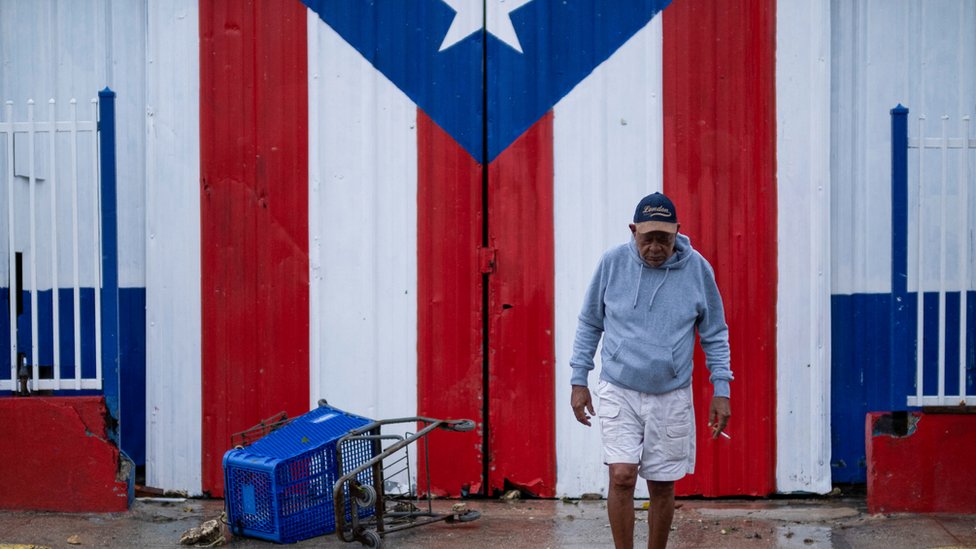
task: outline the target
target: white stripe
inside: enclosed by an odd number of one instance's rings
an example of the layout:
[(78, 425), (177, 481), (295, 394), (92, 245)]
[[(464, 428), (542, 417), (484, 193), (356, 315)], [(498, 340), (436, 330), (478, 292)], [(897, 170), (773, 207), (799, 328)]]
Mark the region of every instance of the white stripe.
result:
[(780, 2), (777, 11), (777, 127), (778, 235), (777, 342), (776, 491), (825, 493), (831, 490), (830, 445), (830, 182), (830, 4), (828, 0), (812, 2)]
[[(145, 124), (141, 123), (146, 117), (147, 88), (150, 83), (162, 87), (165, 83), (155, 83), (151, 78), (153, 68), (147, 64), (147, 53), (151, 60), (153, 53), (146, 49), (146, 14), (153, 2), (109, 2), (108, 7), (111, 11), (112, 31), (112, 70), (107, 84), (117, 92), (115, 105), (116, 109), (117, 218), (118, 283), (120, 288), (137, 288), (146, 286), (146, 248), (149, 242), (146, 232), (145, 209), (147, 186), (138, 184), (147, 172), (146, 159), (147, 136)], [(193, 141), (199, 140), (196, 134), (187, 134), (187, 138)]]
[(309, 203), (311, 404), (323, 397), (339, 408), (376, 419), (416, 415), (417, 403), (417, 141), (416, 126), (417, 106), (310, 10), (308, 14), (309, 109)]
[[(588, 492), (607, 493), (607, 468), (602, 464), (599, 425), (587, 428), (576, 422), (569, 406), (571, 370), (569, 364), (578, 315), (584, 292), (601, 255), (605, 250), (630, 238), (628, 227), (637, 201), (646, 194), (662, 190), (663, 169), (662, 80), (662, 18), (658, 15), (554, 107), (554, 193), (555, 241), (556, 411), (557, 495), (576, 496)], [(590, 387), (595, 389), (600, 363), (590, 377)], [(638, 497), (646, 497), (646, 485), (638, 482)]]
[(146, 125), (147, 133), (146, 206), (147, 320), (146, 354), (147, 430), (146, 467), (147, 483), (152, 486), (200, 494), (202, 489), (201, 458), (201, 318), (199, 80), (198, 4), (196, 0), (175, 0), (171, 2), (151, 2), (148, 8), (148, 76)]

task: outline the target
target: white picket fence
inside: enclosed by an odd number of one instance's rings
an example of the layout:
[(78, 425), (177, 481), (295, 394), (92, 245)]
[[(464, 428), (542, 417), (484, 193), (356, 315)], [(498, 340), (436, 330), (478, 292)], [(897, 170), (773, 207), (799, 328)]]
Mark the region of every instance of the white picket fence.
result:
[[(964, 116), (954, 122), (947, 116), (941, 116), (939, 137), (926, 137), (927, 121), (924, 115), (917, 118), (917, 136), (908, 138), (908, 148), (917, 160), (913, 177), (915, 185), (914, 226), (909, 234), (915, 239), (915, 261), (909, 265), (909, 276), (915, 279), (917, 287), (916, 297), (917, 315), (915, 366), (916, 373), (915, 394), (907, 397), (908, 406), (976, 406), (976, 395), (967, 394), (967, 335), (973, 323), (967, 320), (967, 294), (971, 292), (974, 221), (971, 214), (971, 197), (976, 196), (970, 165), (976, 145), (976, 139), (971, 138), (970, 116)], [(928, 394), (924, 382), (926, 340), (924, 336), (925, 326), (924, 294), (938, 292), (938, 337), (936, 343), (938, 357), (936, 394)], [(948, 292), (959, 293), (958, 364), (946, 364), (947, 334), (956, 327), (947, 327), (947, 296)], [(948, 376), (958, 376), (958, 394), (946, 394)], [(937, 259), (937, 276), (931, 272), (932, 262)], [(951, 259), (955, 264), (954, 268), (947, 264)], [(957, 132), (955, 137), (950, 137), (950, 132)]]
[[(29, 390), (102, 389), (101, 265), (98, 133), (98, 100), (93, 98), (86, 109), (72, 99), (68, 106), (68, 120), (57, 120), (57, 106), (54, 98), (48, 101), (45, 120), (36, 120), (37, 107), (32, 100), (26, 103), (26, 120), (14, 119), (14, 103), (7, 100), (0, 123), (0, 150), (4, 150), (5, 166), (0, 181), (6, 195), (7, 267), (6, 279), (9, 295), (10, 379), (0, 376), (0, 390), (18, 390), (18, 380), (17, 299), (15, 252), (23, 253), (24, 289), (30, 293), (30, 354), (24, 353), (30, 368)], [(70, 280), (73, 298), (73, 360), (61, 356), (59, 288), (65, 280), (59, 280), (59, 272), (62, 268), (59, 250), (70, 249)], [(51, 292), (53, 375), (42, 380), (39, 366), (40, 346), (38, 298), (42, 274)], [(82, 335), (81, 300), (83, 278), (94, 283), (94, 375), (82, 377)], [(59, 218), (58, 196), (70, 195), (70, 220)], [(91, 265), (79, 257), (80, 241), (85, 239), (93, 254)], [(39, 223), (49, 223), (49, 242), (38, 235)], [(62, 379), (62, 362), (73, 365), (73, 376)], [(44, 193), (48, 203), (38, 199), (41, 184), (48, 186)], [(80, 121), (78, 110), (87, 110), (89, 119)], [(28, 205), (26, 209), (18, 207), (25, 191)], [(19, 234), (25, 231), (23, 216), (27, 216), (27, 235)], [(40, 173), (39, 168), (43, 163), (47, 173)], [(42, 260), (41, 254), (49, 254), (49, 260)], [(67, 136), (67, 147), (62, 141)]]

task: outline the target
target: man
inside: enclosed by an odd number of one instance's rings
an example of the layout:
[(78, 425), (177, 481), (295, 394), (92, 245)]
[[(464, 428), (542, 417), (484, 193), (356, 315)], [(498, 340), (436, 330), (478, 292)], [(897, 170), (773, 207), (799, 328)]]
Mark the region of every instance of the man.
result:
[(633, 239), (605, 253), (586, 292), (570, 363), (573, 369), (571, 404), (577, 420), (588, 427), (594, 409), (587, 383), (598, 343), (603, 337), (602, 366), (597, 390), (604, 459), (609, 468), (608, 514), (616, 548), (633, 548), (634, 505), (633, 497), (638, 475), (647, 481), (650, 498), (648, 548), (663, 549), (667, 543), (674, 512), (674, 482), (695, 470), (695, 426), (691, 382), (696, 328), (706, 356), (713, 392), (708, 421), (715, 439), (724, 430), (730, 416), (730, 352), (722, 302), (710, 264), (691, 246), (690, 238), (678, 233), (679, 226), (674, 203), (660, 192), (645, 197), (638, 203), (630, 229)]

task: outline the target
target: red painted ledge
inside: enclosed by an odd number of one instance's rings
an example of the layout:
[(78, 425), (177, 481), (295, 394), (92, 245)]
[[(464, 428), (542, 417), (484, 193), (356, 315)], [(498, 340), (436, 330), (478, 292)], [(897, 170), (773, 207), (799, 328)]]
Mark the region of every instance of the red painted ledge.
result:
[(120, 468), (120, 455), (117, 445), (108, 439), (106, 422), (107, 412), (103, 397), (22, 397), (0, 398), (0, 476), (3, 480), (0, 490), (0, 510), (34, 510), (72, 512), (119, 512), (128, 510), (130, 467)]
[(875, 412), (867, 415), (866, 428), (867, 488), (869, 513), (907, 512), (924, 513), (957, 513), (976, 514), (976, 470), (971, 466), (976, 452), (976, 414), (927, 413), (917, 412), (887, 413)]

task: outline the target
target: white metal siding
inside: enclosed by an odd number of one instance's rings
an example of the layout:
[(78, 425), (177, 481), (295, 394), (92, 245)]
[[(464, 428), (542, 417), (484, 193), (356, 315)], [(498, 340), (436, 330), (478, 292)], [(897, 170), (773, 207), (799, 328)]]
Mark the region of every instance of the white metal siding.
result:
[(777, 9), (777, 62), (776, 67), (778, 232), (777, 345), (777, 431), (776, 488), (778, 492), (804, 492), (825, 493), (831, 490), (830, 449), (830, 188), (830, 6), (828, 0), (808, 2), (782, 2)]
[(201, 309), (199, 72), (198, 5), (196, 0), (150, 2), (148, 13), (148, 79), (147, 108), (143, 116), (149, 145), (146, 189), (147, 275), (147, 431), (146, 472), (149, 485), (199, 494), (201, 490)]

